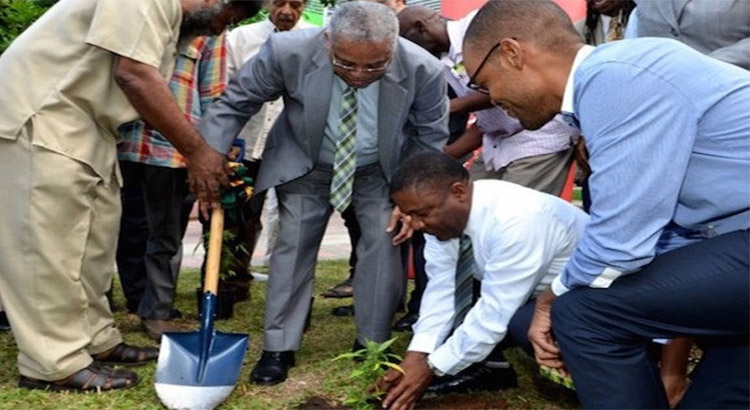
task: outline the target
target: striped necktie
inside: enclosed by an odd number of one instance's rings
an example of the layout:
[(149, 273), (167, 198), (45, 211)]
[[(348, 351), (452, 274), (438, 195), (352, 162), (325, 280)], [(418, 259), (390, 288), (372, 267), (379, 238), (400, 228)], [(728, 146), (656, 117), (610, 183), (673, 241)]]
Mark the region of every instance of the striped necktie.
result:
[(455, 306), (454, 329), (462, 323), (465, 316), (472, 306), (473, 298), (473, 288), (474, 276), (476, 269), (471, 240), (468, 235), (462, 235), (460, 239), (459, 253), (456, 270), (455, 285)]
[(606, 41), (608, 42), (620, 40), (624, 39), (624, 26), (622, 23), (622, 11), (616, 16), (614, 16), (610, 19), (609, 26), (607, 32)]
[(357, 101), (356, 90), (349, 86), (344, 92), (342, 96), (341, 112), (338, 133), (339, 138), (336, 143), (336, 149), (334, 157), (333, 172), (330, 193), (330, 202), (333, 207), (341, 213), (351, 204), (353, 188), (354, 174), (356, 166), (356, 150)]

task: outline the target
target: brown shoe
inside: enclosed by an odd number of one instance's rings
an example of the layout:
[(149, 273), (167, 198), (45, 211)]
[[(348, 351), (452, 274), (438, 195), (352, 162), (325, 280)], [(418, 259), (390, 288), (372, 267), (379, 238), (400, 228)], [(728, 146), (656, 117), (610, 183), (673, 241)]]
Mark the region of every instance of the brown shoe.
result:
[(327, 290), (321, 294), (322, 297), (327, 298), (348, 298), (353, 297), (353, 287), (350, 280), (347, 280)]
[(120, 344), (109, 350), (93, 356), (94, 360), (106, 365), (113, 365), (136, 366), (145, 364), (149, 362), (154, 361), (158, 358), (158, 349), (151, 347), (137, 347), (128, 345), (124, 343)]
[(72, 391), (76, 392), (97, 391), (97, 392), (118, 389), (125, 389), (135, 386), (138, 382), (138, 377), (136, 373), (126, 370), (116, 370), (107, 368), (94, 361), (91, 365), (63, 379), (55, 381), (47, 381), (35, 379), (24, 376), (20, 376), (18, 386), (23, 388), (36, 389), (55, 391)]
[(166, 332), (170, 332), (179, 331), (179, 329), (174, 325), (172, 321), (155, 319), (143, 319), (142, 324), (143, 328), (149, 337), (156, 342), (160, 342), (162, 335)]

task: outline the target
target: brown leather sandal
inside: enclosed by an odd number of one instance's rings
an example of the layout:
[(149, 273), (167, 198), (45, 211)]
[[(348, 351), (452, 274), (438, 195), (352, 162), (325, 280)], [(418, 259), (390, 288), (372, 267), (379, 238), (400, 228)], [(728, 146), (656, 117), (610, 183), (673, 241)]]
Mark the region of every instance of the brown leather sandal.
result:
[(110, 365), (137, 366), (156, 360), (158, 356), (158, 349), (151, 347), (137, 347), (128, 345), (124, 343), (120, 344), (109, 350), (92, 356), (94, 360), (103, 364)]
[(35, 379), (24, 376), (20, 376), (18, 386), (23, 388), (47, 390), (52, 391), (69, 391), (80, 392), (95, 391), (99, 392), (117, 389), (125, 389), (135, 386), (138, 382), (138, 377), (136, 373), (126, 370), (117, 370), (106, 368), (95, 362), (94, 361), (91, 365), (63, 379), (55, 381), (47, 381)]

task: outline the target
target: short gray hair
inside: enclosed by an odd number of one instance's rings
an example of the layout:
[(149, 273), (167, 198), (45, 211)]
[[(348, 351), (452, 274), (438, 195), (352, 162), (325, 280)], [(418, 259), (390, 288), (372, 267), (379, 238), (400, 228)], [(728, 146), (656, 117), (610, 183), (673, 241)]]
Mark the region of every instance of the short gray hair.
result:
[(386, 6), (378, 3), (363, 1), (353, 1), (338, 5), (331, 17), (327, 30), (331, 42), (335, 43), (338, 38), (360, 42), (378, 42), (387, 41), (394, 47), (398, 37), (398, 20), (392, 10)]

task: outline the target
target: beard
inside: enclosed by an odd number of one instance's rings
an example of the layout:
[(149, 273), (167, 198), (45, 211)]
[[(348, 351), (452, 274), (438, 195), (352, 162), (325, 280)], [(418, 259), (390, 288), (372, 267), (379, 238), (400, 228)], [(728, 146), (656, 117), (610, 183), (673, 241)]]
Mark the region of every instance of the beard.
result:
[(212, 22), (218, 15), (222, 13), (224, 6), (223, 1), (207, 8), (202, 8), (193, 12), (187, 13), (184, 17), (181, 25), (178, 43), (178, 47), (180, 48), (191, 41), (196, 37), (206, 35), (214, 35), (212, 28)]

